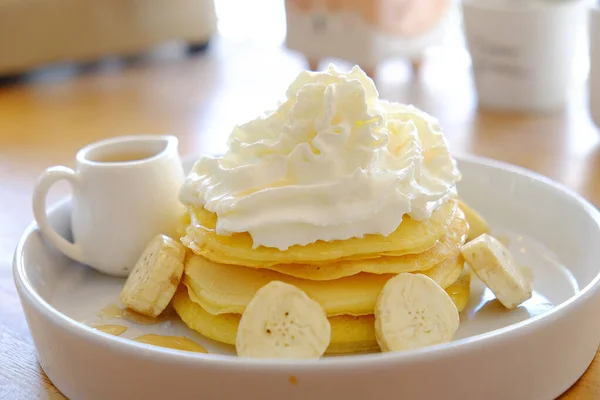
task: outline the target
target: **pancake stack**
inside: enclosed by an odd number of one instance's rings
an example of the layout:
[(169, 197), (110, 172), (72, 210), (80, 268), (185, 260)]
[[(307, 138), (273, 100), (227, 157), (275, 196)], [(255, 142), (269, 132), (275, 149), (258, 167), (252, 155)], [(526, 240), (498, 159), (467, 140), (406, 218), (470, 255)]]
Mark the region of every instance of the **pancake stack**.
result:
[(286, 98), (277, 108), (234, 128), (228, 139), (228, 149), (221, 157), (203, 156), (194, 165), (180, 191), (180, 202), (187, 208), (185, 226), (178, 238), (156, 237), (140, 257), (121, 294), (122, 303), (145, 315), (157, 316), (171, 301), (182, 320), (191, 328), (211, 339), (234, 346), (241, 357), (281, 358), (313, 358), (325, 355), (376, 351), (402, 351), (451, 341), (460, 325), (459, 311), (465, 309), (470, 293), (470, 274), (465, 271), (465, 263), (485, 283), (507, 309), (513, 309), (532, 296), (532, 288), (505, 246), (488, 234), (487, 222), (458, 199), (456, 184), (462, 179), (438, 121), (415, 107), (380, 99), (374, 83), (356, 66), (348, 73), (340, 73), (332, 66), (321, 72), (301, 72), (286, 90)]
[(323, 307), (331, 326), (331, 340), (326, 353), (335, 354), (366, 352), (380, 350), (375, 335), (374, 309), (379, 294), (388, 280), (400, 273), (424, 274), (432, 279), (450, 295), (458, 310), (462, 311), (468, 302), (470, 289), (470, 275), (465, 269), (461, 249), (469, 234), (469, 224), (465, 216), (471, 210), (455, 198), (450, 198), (427, 219), (417, 221), (405, 215), (397, 230), (388, 236), (373, 235), (330, 242), (319, 241), (303, 246), (292, 246), (284, 250), (261, 246), (254, 248), (251, 236), (246, 232), (225, 236), (217, 235), (215, 231), (217, 216), (204, 209), (189, 206), (183, 243), (189, 249), (181, 283), (172, 303), (177, 313), (190, 328), (215, 341), (235, 345), (238, 326), (241, 316), (257, 291), (270, 282), (279, 281), (296, 286)]

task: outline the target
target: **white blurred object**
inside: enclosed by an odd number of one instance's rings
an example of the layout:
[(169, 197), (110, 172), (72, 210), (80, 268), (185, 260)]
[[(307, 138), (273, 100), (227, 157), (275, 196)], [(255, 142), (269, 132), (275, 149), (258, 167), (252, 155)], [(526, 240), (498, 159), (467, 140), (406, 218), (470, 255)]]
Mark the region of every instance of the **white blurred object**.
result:
[(287, 33), (286, 46), (303, 54), (309, 61), (314, 70), (318, 61), (328, 58), (339, 58), (361, 66), (365, 70), (373, 70), (380, 63), (388, 58), (401, 57), (418, 63), (427, 49), (443, 42), (449, 17), (456, 6), (456, 0), (368, 0), (354, 1), (332, 0), (286, 0)]
[(215, 7), (218, 20), (218, 30), (220, 35), (226, 38), (236, 42), (258, 41), (266, 44), (279, 46), (284, 42), (286, 27), (284, 4), (283, 0), (215, 0)]
[(463, 10), (466, 39), (472, 60), (474, 80), (478, 95), (479, 105), (483, 108), (505, 111), (545, 112), (561, 110), (567, 102), (570, 90), (575, 81), (575, 62), (580, 45), (584, 42), (586, 29), (588, 0), (560, 1), (463, 0)]
[(589, 89), (589, 103), (591, 116), (595, 124), (600, 128), (600, 5), (591, 9), (589, 14), (590, 32), (590, 66)]

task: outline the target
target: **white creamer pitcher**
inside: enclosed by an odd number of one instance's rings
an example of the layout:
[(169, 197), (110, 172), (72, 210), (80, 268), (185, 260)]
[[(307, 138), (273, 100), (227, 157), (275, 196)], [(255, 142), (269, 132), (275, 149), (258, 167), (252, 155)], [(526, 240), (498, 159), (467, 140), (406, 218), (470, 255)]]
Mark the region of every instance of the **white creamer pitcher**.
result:
[[(178, 139), (173, 136), (140, 135), (119, 137), (94, 143), (82, 149), (76, 154), (76, 170), (61, 166), (49, 167), (40, 177), (34, 191), (33, 202), (33, 212), (40, 229), (52, 244), (69, 257), (102, 272), (117, 276), (127, 276), (134, 266), (145, 247), (155, 235), (162, 233), (176, 238), (177, 227), (184, 209), (178, 198), (179, 190), (184, 181), (184, 173), (178, 150)], [(59, 180), (67, 180), (73, 188), (72, 215), (72, 225), (73, 244), (60, 236), (50, 225), (47, 219), (45, 201), (50, 187)]]

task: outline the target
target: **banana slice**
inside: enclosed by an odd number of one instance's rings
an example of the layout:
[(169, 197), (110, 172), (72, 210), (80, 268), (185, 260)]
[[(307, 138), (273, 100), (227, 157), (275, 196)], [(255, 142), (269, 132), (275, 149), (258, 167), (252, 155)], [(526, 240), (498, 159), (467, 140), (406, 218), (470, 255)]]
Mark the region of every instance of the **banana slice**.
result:
[(241, 317), (236, 338), (236, 349), (239, 356), (263, 358), (317, 358), (323, 355), (330, 342), (331, 328), (324, 309), (316, 302), (295, 286), (278, 281), (272, 281), (258, 290), (248, 305)]
[(154, 317), (158, 316), (168, 305), (175, 293), (181, 279), (184, 268), (185, 248), (182, 244), (167, 236), (159, 234), (151, 241), (143, 252), (126, 282), (120, 296), (122, 302), (129, 308), (143, 315)]
[(487, 234), (483, 234), (472, 241), (462, 246), (461, 251), (463, 256), (477, 276), (484, 282), (506, 308), (511, 309), (515, 308), (523, 302), (532, 297), (532, 290), (531, 285), (522, 272), (517, 266), (510, 252), (503, 244), (493, 237)]
[(485, 219), (476, 211), (470, 207), (462, 201), (459, 201), (459, 208), (462, 210), (469, 225), (469, 232), (467, 238), (467, 242), (468, 242), (485, 233), (490, 233), (490, 228)]
[(417, 348), (451, 341), (459, 325), (459, 315), (456, 307), (449, 295), (433, 280), (425, 275), (406, 273), (401, 273), (387, 282), (378, 298), (375, 309), (375, 331), (377, 341), (382, 351), (399, 351)]

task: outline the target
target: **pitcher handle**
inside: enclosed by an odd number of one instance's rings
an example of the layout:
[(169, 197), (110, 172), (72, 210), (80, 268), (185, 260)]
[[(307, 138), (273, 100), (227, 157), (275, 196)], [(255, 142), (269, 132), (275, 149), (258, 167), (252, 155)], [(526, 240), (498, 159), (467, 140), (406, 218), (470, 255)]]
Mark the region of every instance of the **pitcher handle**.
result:
[(81, 182), (79, 176), (74, 170), (61, 166), (55, 166), (45, 170), (39, 178), (34, 190), (33, 197), (33, 211), (35, 219), (41, 231), (53, 245), (57, 247), (61, 252), (72, 259), (81, 263), (85, 263), (81, 247), (76, 243), (71, 243), (57, 233), (55, 229), (49, 223), (46, 210), (46, 200), (49, 189), (58, 181), (65, 180), (69, 182), (75, 192)]

